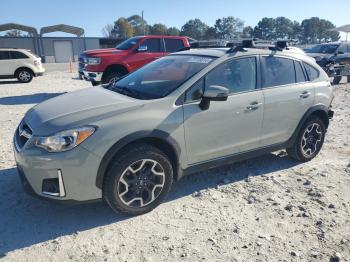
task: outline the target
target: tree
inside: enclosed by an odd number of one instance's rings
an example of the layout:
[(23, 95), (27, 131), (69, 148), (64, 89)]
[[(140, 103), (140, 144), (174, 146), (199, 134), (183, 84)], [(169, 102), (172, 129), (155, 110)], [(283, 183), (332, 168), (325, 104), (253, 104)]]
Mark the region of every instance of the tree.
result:
[(205, 35), (209, 27), (203, 22), (199, 19), (194, 19), (190, 20), (183, 25), (181, 29), (181, 35), (186, 36), (193, 38), (197, 40), (200, 40), (205, 38)]
[(243, 28), (242, 37), (243, 38), (252, 38), (254, 34), (254, 30), (251, 26), (247, 26)]
[(303, 20), (301, 24), (301, 35), (300, 39), (302, 43), (307, 44), (312, 44), (325, 42), (330, 41), (335, 41), (339, 40), (339, 33), (335, 31), (331, 31), (329, 30), (335, 28), (334, 24), (327, 20), (321, 19), (317, 17), (311, 17), (313, 18)]
[(289, 19), (284, 17), (277, 17), (274, 21), (274, 32), (275, 32), (274, 36), (275, 40), (287, 40), (291, 38), (293, 36), (294, 32), (293, 22)]
[(209, 27), (205, 33), (205, 39), (209, 40), (214, 39), (218, 38), (217, 33), (214, 27)]
[(127, 18), (127, 20), (133, 29), (134, 33), (134, 35), (147, 35), (149, 32), (149, 27), (146, 21), (142, 19), (142, 17), (138, 15), (134, 15)]
[(168, 30), (166, 26), (163, 24), (157, 23), (159, 24), (154, 24), (153, 26), (149, 26), (149, 28), (150, 34), (155, 35), (165, 35), (167, 34), (167, 30)]
[(116, 37), (125, 38), (129, 38), (133, 36), (134, 34), (134, 28), (129, 24), (128, 20), (122, 17), (117, 20), (114, 25), (113, 32), (116, 36)]
[(116, 34), (114, 30), (114, 25), (110, 24), (108, 24), (102, 29), (102, 33), (104, 37), (109, 38), (116, 38)]
[(230, 16), (229, 17), (225, 17), (221, 19), (217, 19), (214, 26), (217, 36), (221, 39), (229, 40), (232, 39), (237, 38), (242, 34), (244, 23), (241, 19)]
[(6, 32), (5, 36), (10, 37), (23, 37), (24, 35), (23, 36), (22, 31), (16, 29), (12, 29), (14, 30), (11, 30), (7, 32)]
[(178, 28), (174, 27), (170, 27), (167, 29), (167, 33), (165, 34), (172, 36), (179, 36), (180, 34), (180, 30)]
[(254, 37), (257, 38), (265, 40), (273, 40), (276, 38), (275, 35), (275, 20), (272, 18), (268, 18), (266, 17), (259, 21), (257, 26), (255, 26), (254, 31)]

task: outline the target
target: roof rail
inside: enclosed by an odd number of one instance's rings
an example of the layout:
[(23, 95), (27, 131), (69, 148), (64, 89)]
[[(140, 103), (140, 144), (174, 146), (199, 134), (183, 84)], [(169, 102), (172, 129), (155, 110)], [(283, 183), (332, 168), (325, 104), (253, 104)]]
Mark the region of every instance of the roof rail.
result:
[(288, 49), (288, 40), (279, 40), (275, 42), (271, 41), (262, 40), (256, 39), (245, 39), (240, 43), (238, 43), (235, 47), (234, 43), (230, 43), (226, 46), (231, 46), (231, 48), (226, 52), (228, 53), (239, 52), (237, 51), (243, 52), (247, 51), (246, 48), (267, 49), (269, 49), (273, 51), (283, 51), (284, 49)]

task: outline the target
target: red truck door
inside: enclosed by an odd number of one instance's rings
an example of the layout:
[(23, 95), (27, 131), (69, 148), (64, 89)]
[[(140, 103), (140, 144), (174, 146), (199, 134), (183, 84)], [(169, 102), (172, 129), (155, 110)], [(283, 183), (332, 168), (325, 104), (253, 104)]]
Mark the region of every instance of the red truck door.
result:
[[(135, 53), (127, 58), (126, 62), (130, 67), (132, 71), (165, 55), (164, 49), (162, 41), (162, 38), (147, 38), (145, 39), (140, 41), (140, 42), (138, 46), (134, 51)], [(137, 51), (139, 50), (138, 49), (144, 49), (142, 50)]]

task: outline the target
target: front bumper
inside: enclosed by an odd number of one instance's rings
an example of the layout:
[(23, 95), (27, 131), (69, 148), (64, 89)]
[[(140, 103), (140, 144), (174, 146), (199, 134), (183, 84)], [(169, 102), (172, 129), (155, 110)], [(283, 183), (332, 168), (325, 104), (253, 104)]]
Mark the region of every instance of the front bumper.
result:
[[(75, 202), (82, 202), (94, 200), (103, 198), (101, 190), (95, 186), (98, 166), (100, 165), (101, 159), (83, 147), (81, 145), (69, 151), (58, 153), (49, 153), (44, 150), (31, 146), (29, 141), (20, 150), (16, 141), (16, 135), (14, 141), (14, 153), (18, 171), (20, 177), (24, 188), (30, 195), (34, 195), (43, 198), (60, 201)], [(51, 194), (45, 191), (44, 185), (45, 181), (55, 180), (60, 181), (60, 190), (58, 194)]]
[(93, 72), (87, 71), (83, 70), (84, 78), (88, 81), (99, 83), (101, 82), (102, 78), (103, 72)]

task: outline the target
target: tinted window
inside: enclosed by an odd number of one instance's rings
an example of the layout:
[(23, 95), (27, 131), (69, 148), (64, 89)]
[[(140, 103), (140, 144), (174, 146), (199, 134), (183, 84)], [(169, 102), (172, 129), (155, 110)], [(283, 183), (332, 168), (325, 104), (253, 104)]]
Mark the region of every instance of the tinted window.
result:
[(202, 79), (195, 84), (186, 92), (185, 101), (187, 102), (199, 100), (202, 96), (204, 89), (204, 82)]
[(157, 38), (151, 39), (153, 38), (149, 39), (148, 39), (144, 41), (141, 45), (143, 46), (147, 46), (147, 52), (161, 52), (160, 43), (160, 39), (155, 39)]
[(179, 39), (164, 39), (165, 43), (166, 52), (176, 52), (181, 49), (184, 48), (183, 41)]
[(313, 81), (319, 77), (319, 71), (317, 69), (312, 66), (308, 64), (304, 63), (304, 65), (305, 69), (310, 81)]
[(293, 60), (285, 58), (276, 57), (272, 56), (262, 57), (262, 69), (263, 73), (262, 82), (263, 87), (270, 87), (290, 84), (295, 83), (295, 73)]
[(256, 85), (256, 60), (253, 56), (249, 58), (236, 59), (220, 65), (218, 66), (206, 76), (206, 87), (213, 85), (217, 85), (225, 87), (229, 89), (231, 93), (243, 92), (255, 89)]
[(27, 59), (28, 57), (28, 56), (20, 52), (16, 51), (11, 51), (10, 54), (11, 54), (11, 58), (14, 59)]
[(296, 77), (296, 81), (297, 83), (306, 82), (307, 80), (304, 73), (302, 66), (302, 64), (300, 62), (294, 61)]
[(0, 60), (3, 60), (10, 59), (9, 56), (9, 52), (7, 51), (0, 51)]

